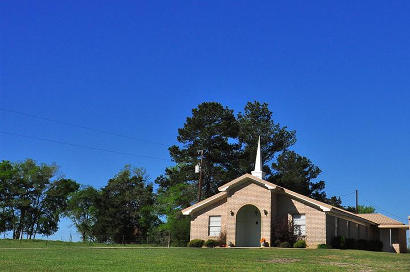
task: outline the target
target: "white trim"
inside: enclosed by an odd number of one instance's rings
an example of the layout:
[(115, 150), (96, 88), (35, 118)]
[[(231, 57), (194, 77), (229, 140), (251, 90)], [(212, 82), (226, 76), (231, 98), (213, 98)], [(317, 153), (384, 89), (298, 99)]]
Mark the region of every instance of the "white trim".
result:
[[(222, 228), (222, 219), (221, 215), (210, 215), (208, 221), (208, 236), (211, 237), (216, 237), (220, 236)], [(219, 228), (218, 233), (217, 235), (212, 235), (215, 234), (214, 231), (211, 231), (212, 228)], [(212, 218), (218, 218), (217, 223), (219, 224), (215, 224), (215, 222), (212, 222)]]
[(189, 215), (192, 211), (194, 209), (190, 209), (181, 213), (184, 215)]
[(323, 210), (321, 211), (327, 212), (331, 210), (332, 209), (326, 208), (328, 207), (318, 206)]
[(307, 199), (297, 196), (293, 194), (291, 194), (285, 191), (285, 193), (294, 197), (298, 199), (309, 203), (314, 205), (318, 207), (323, 211), (326, 212), (328, 212), (332, 209), (323, 206)]
[(275, 186), (271, 186), (267, 184), (265, 184), (265, 188), (266, 186), (269, 190), (273, 190), (277, 187)]
[[(252, 179), (249, 179), (255, 182), (256, 183), (263, 184), (266, 188), (270, 190), (274, 190), (276, 187), (277, 186), (272, 186), (263, 182)], [(220, 188), (219, 191), (224, 192), (232, 186), (238, 184), (236, 183), (232, 184), (231, 184), (227, 186), (223, 187)], [(238, 183), (246, 181), (245, 179), (243, 180), (238, 181)]]
[(215, 195), (210, 197), (211, 198), (206, 199), (199, 203), (195, 204), (188, 209), (182, 210), (182, 214), (185, 215), (189, 215), (196, 209), (201, 207), (206, 204), (210, 203), (214, 201), (216, 201), (226, 196), (226, 193), (225, 193), (218, 196)]
[(227, 186), (220, 189), (221, 193), (222, 192), (226, 191), (229, 187), (230, 186)]
[(383, 224), (385, 225), (378, 225), (378, 228), (383, 229), (398, 229), (396, 228), (409, 229), (410, 227), (410, 225), (389, 225)]

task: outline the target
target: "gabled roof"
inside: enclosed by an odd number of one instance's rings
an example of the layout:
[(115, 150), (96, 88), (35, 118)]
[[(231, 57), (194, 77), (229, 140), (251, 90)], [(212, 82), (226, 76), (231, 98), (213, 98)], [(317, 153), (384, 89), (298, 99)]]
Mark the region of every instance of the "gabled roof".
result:
[(334, 207), (326, 203), (313, 199), (301, 194), (294, 192), (283, 187), (279, 187), (278, 185), (278, 188), (286, 194), (303, 201), (310, 203), (319, 208), (323, 211), (329, 211)]
[(225, 198), (227, 194), (226, 192), (221, 192), (219, 193), (214, 195), (191, 206), (182, 210), (183, 215), (190, 215), (193, 211), (197, 210), (202, 207), (204, 207), (208, 205), (216, 202), (221, 199)]
[(347, 218), (353, 219), (357, 221), (364, 222), (370, 224), (375, 224), (374, 222), (358, 216), (358, 215), (345, 210), (328, 204), (311, 198), (301, 194), (295, 192), (290, 190), (283, 187), (277, 186), (278, 190), (279, 190), (290, 196), (295, 198), (303, 202), (307, 202), (320, 209), (324, 212), (331, 212), (340, 216), (349, 217)]
[(268, 189), (275, 189), (277, 186), (274, 184), (267, 181), (251, 175), (249, 174), (245, 174), (223, 185), (218, 188), (219, 191), (225, 191), (230, 188), (234, 187), (246, 181), (248, 181), (250, 180), (256, 183), (266, 187)]

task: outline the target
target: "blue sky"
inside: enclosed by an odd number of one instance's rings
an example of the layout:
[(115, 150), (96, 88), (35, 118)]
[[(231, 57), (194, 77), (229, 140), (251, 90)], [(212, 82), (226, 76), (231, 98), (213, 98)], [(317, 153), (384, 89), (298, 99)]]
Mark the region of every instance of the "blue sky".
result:
[[(405, 222), (410, 212), (408, 203), (410, 188), (410, 76), (410, 1), (257, 1), (137, 1), (1, 1), (0, 6), (1, 39), (0, 58), (0, 108), (8, 110), (0, 112), (0, 158), (14, 161), (29, 158), (48, 163), (55, 162), (60, 166), (60, 173), (81, 183), (101, 187), (126, 164), (145, 167), (152, 181), (170, 164), (167, 146), (176, 143), (177, 130), (194, 107), (205, 101), (217, 101), (239, 112), (248, 101), (268, 102), (275, 120), (297, 131), (298, 141), (294, 148), (299, 153), (308, 157), (323, 170), (321, 178), (325, 180), (328, 195), (343, 195), (344, 204), (354, 205), (354, 189), (359, 189), (359, 203), (376, 205), (377, 210)], [(125, 135), (133, 138), (119, 137), (16, 114), (9, 111), (17, 111)], [(118, 151), (113, 153), (37, 140), (31, 137), (50, 139), (80, 145)], [(54, 237), (66, 239), (69, 232), (76, 231), (64, 220), (62, 228)]]

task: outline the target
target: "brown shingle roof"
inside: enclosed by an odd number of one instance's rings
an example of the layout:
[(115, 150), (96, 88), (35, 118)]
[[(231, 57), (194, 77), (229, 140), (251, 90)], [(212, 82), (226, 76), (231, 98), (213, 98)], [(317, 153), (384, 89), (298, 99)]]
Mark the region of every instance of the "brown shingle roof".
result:
[(358, 216), (374, 222), (381, 225), (403, 225), (403, 223), (388, 217), (382, 214), (378, 213), (370, 213), (366, 214), (358, 214)]

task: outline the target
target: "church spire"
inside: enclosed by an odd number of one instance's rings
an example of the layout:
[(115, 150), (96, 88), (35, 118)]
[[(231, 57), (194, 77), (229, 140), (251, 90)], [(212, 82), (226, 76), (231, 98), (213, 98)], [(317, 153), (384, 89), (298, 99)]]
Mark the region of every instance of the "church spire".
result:
[(261, 150), (260, 140), (260, 136), (259, 135), (257, 151), (256, 156), (255, 166), (255, 170), (251, 172), (252, 175), (261, 179), (263, 179), (265, 175), (265, 174), (262, 170), (263, 165), (262, 161)]

